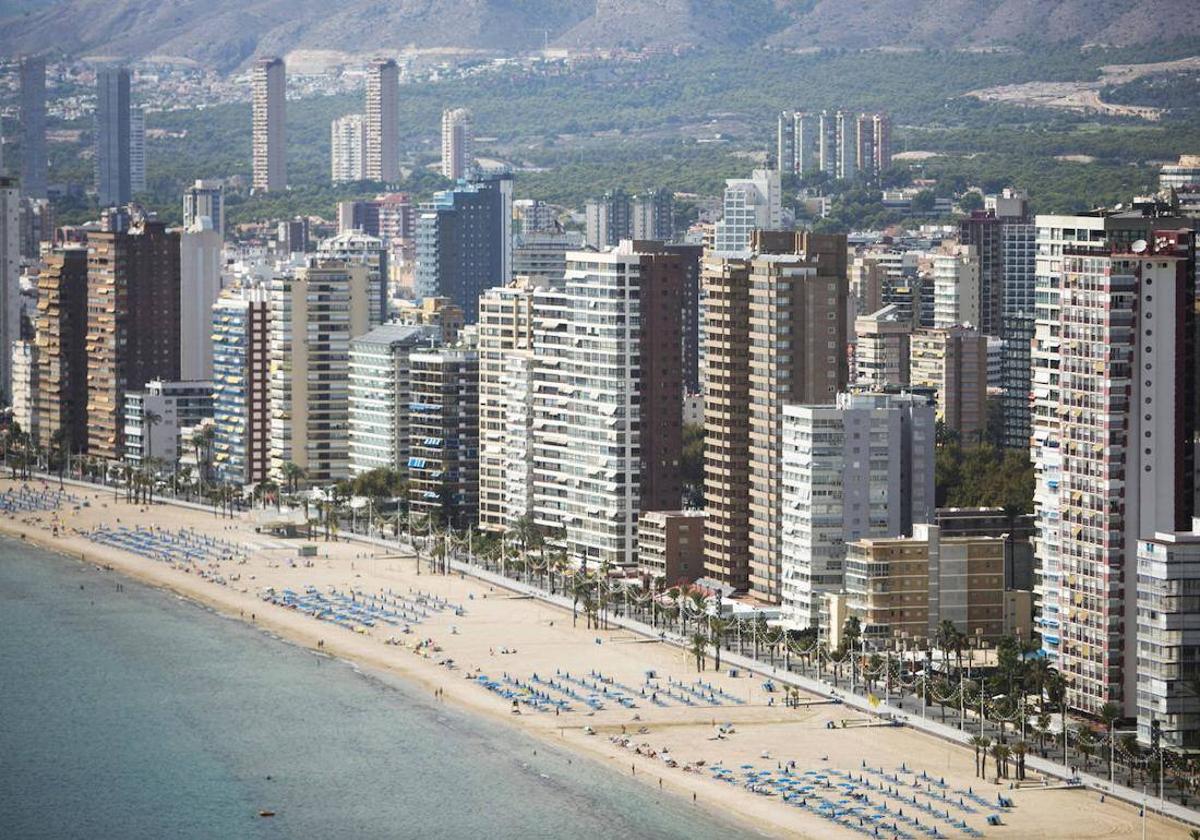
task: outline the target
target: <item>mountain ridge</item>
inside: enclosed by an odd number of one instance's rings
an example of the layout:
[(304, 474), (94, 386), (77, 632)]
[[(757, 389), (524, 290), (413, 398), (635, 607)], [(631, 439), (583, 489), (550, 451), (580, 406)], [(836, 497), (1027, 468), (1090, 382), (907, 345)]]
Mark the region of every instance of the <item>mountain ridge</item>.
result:
[(356, 54), (415, 46), (513, 51), (537, 49), (545, 44), (572, 49), (698, 46), (804, 48), (947, 48), (1098, 43), (1133, 46), (1200, 36), (1200, 16), (1194, 12), (1195, 0), (390, 0), (348, 0), (335, 6), (316, 0), (250, 0), (236, 4), (212, 0), (59, 0), (35, 9), (25, 0), (18, 12), (0, 20), (0, 42), (11, 52), (56, 52), (74, 56), (103, 55), (133, 60), (156, 54), (185, 58), (224, 71), (237, 69), (256, 56), (326, 48)]

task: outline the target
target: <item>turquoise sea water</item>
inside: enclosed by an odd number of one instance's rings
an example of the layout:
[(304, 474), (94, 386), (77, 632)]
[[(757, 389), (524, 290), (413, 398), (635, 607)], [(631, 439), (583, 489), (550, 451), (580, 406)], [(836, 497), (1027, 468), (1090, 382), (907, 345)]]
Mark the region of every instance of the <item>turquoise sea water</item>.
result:
[[(548, 747), (504, 726), (450, 709), (400, 683), (359, 673), (348, 665), (310, 653), (190, 602), (75, 561), (0, 538), (0, 838), (435, 838), (737, 838), (749, 833), (597, 764)], [(258, 818), (261, 808), (278, 812), (274, 818)]]

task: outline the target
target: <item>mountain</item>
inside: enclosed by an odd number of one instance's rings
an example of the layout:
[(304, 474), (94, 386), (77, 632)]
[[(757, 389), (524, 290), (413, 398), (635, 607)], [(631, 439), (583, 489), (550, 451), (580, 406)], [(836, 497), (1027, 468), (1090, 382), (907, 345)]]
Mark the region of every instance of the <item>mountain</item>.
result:
[(319, 49), (359, 53), (413, 46), (502, 50), (533, 49), (546, 43), (567, 48), (699, 45), (728, 46), (768, 45), (781, 48), (980, 47), (999, 45), (1100, 43), (1133, 46), (1200, 36), (1200, 15), (1195, 14), (1195, 0), (388, 0), (347, 0), (334, 4), (317, 0), (57, 0), (0, 0), (0, 40), (5, 52), (48, 51), (73, 55), (137, 58), (153, 55), (187, 58), (224, 70), (236, 69), (253, 56)]

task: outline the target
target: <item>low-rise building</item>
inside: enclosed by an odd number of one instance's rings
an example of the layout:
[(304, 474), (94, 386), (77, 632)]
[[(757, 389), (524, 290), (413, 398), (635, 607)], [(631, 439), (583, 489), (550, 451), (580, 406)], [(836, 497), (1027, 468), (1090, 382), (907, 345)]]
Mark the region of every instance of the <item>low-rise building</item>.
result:
[(915, 525), (912, 538), (868, 538), (849, 543), (846, 560), (845, 585), (848, 614), (859, 617), (863, 638), (869, 642), (885, 643), (898, 636), (932, 640), (941, 622), (947, 619), (968, 636), (994, 641), (1005, 635), (1004, 539), (995, 537), (943, 537), (936, 525)]
[(641, 572), (662, 582), (667, 586), (692, 583), (703, 574), (704, 560), (704, 515), (702, 511), (649, 511), (641, 514), (638, 523), (638, 565)]

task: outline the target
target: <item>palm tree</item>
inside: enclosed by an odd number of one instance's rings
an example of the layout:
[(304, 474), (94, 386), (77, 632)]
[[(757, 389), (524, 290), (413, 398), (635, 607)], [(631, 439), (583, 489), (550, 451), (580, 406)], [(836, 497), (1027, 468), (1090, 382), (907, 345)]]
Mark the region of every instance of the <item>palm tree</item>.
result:
[(975, 769), (976, 775), (980, 775), (980, 758), (981, 750), (985, 752), (991, 741), (983, 735), (974, 735), (969, 739), (969, 743), (974, 747)]
[(986, 778), (986, 765), (988, 750), (992, 743), (990, 738), (983, 736), (974, 736), (980, 739), (980, 753), (979, 774), (981, 778)]
[(998, 784), (1001, 777), (1007, 777), (1007, 761), (1009, 754), (1009, 750), (1007, 746), (1001, 742), (997, 742), (991, 747), (991, 751), (995, 765), (995, 779)]
[(704, 670), (706, 651), (708, 639), (703, 632), (695, 632), (691, 638), (692, 644), (691, 651), (696, 659), (697, 668), (698, 672)]
[(1012, 745), (1011, 749), (1016, 761), (1016, 770), (1018, 782), (1025, 780), (1025, 760), (1028, 749), (1027, 744), (1023, 741), (1018, 741)]
[(1105, 760), (1108, 766), (1111, 780), (1113, 771), (1112, 764), (1112, 751), (1111, 746), (1113, 742), (1115, 722), (1120, 718), (1120, 710), (1114, 703), (1105, 703), (1101, 708), (1099, 712), (1099, 718), (1105, 727), (1107, 735), (1107, 739), (1110, 746), (1109, 754)]
[(161, 415), (146, 408), (143, 412), (143, 422), (145, 429), (145, 437), (146, 441), (144, 451), (144, 459), (151, 457), (153, 453), (152, 436), (154, 426), (161, 424), (163, 419)]
[(289, 460), (282, 465), (282, 473), (283, 477), (287, 483), (289, 495), (296, 495), (299, 485), (306, 477), (305, 470)]
[(721, 668), (721, 648), (725, 634), (729, 627), (729, 621), (714, 615), (709, 618), (708, 624), (714, 650), (715, 664), (715, 669), (718, 673)]

